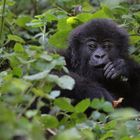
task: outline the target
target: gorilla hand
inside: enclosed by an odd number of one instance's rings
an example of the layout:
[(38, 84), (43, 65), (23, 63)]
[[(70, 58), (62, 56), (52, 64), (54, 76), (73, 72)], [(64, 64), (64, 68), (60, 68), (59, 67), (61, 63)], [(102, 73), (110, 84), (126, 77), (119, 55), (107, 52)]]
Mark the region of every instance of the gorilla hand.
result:
[(126, 74), (125, 75), (126, 71), (126, 64), (124, 60), (125, 59), (118, 59), (113, 62), (109, 62), (105, 65), (104, 70), (104, 76), (108, 79), (114, 79), (122, 77), (120, 76), (125, 76)]

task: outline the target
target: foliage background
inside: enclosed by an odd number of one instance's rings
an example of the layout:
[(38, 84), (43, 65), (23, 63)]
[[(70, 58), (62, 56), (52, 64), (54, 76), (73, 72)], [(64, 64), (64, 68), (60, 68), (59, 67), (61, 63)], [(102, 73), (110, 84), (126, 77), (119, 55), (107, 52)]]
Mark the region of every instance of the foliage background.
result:
[[(65, 66), (65, 59), (56, 53), (56, 49), (63, 49), (67, 47), (68, 35), (72, 29), (81, 24), (95, 18), (110, 18), (126, 29), (129, 33), (130, 37), (130, 54), (136, 61), (140, 62), (140, 4), (139, 0), (59, 0), (0, 0), (0, 72), (0, 140), (42, 140), (46, 139), (59, 140), (98, 140), (96, 139), (107, 140), (109, 139), (114, 140), (136, 140), (140, 139), (140, 132), (139, 112), (132, 109), (114, 109), (110, 103), (96, 99), (92, 101), (86, 99), (74, 106), (71, 103), (71, 99), (59, 97), (61, 91), (52, 89), (56, 85), (64, 89), (72, 89), (75, 81), (67, 75), (68, 71)], [(89, 106), (94, 109), (94, 110), (91, 116), (86, 116), (85, 112)], [(52, 70), (57, 72), (64, 71), (66, 74), (62, 76), (58, 76), (52, 72)], [(45, 107), (47, 114), (41, 114), (40, 108)], [(31, 110), (31, 105), (36, 101), (36, 107)]]

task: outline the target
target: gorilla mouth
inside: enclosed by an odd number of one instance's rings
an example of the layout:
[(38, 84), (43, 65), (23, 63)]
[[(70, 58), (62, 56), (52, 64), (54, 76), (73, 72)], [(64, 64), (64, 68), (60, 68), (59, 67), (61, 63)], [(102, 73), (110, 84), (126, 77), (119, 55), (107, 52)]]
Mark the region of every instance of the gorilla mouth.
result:
[(105, 64), (101, 64), (99, 65), (93, 66), (98, 69), (103, 69), (105, 66)]

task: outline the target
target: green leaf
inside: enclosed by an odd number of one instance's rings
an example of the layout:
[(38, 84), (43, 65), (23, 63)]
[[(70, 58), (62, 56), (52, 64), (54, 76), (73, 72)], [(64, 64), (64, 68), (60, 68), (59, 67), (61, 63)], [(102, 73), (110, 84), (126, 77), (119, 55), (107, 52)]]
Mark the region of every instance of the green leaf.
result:
[(23, 47), (20, 43), (16, 43), (14, 47), (14, 51), (20, 53), (24, 52), (24, 48)]
[(22, 16), (19, 16), (15, 23), (19, 26), (22, 27), (27, 27), (26, 24), (26, 23), (30, 22), (32, 18), (30, 16), (24, 15), (20, 15)]
[(5, 79), (8, 81), (5, 81), (5, 83), (2, 88), (1, 87), (2, 92), (6, 92), (7, 94), (7, 92), (12, 93), (20, 93), (24, 92), (29, 88), (31, 84), (29, 82), (25, 81), (22, 79), (13, 78), (11, 79)]
[(57, 20), (56, 16), (47, 12), (42, 15), (46, 18), (47, 22), (49, 22)]
[(69, 76), (65, 75), (61, 77), (60, 77), (57, 82), (58, 85), (63, 89), (67, 89), (72, 90), (74, 86), (75, 82), (74, 79)]
[(50, 71), (51, 70), (45, 70), (45, 71), (37, 73), (37, 74), (32, 75), (28, 76), (26, 76), (22, 77), (26, 80), (34, 81), (35, 80), (40, 80), (47, 77), (47, 76)]
[(12, 72), (14, 76), (21, 77), (22, 75), (22, 69), (17, 67), (13, 67), (13, 71)]
[(56, 117), (50, 115), (44, 114), (40, 117), (40, 120), (42, 124), (44, 127), (45, 128), (56, 128), (57, 127), (59, 123)]
[(9, 34), (8, 36), (8, 40), (17, 41), (15, 42), (24, 43), (26, 42), (20, 37), (16, 35)]
[(25, 114), (28, 118), (32, 118), (33, 117), (36, 115), (37, 115), (37, 110), (28, 110)]
[(82, 136), (81, 136), (79, 131), (75, 128), (70, 128), (72, 129), (68, 129), (60, 133), (56, 136), (58, 138), (55, 140), (82, 140)]
[(26, 26), (33, 26), (31, 27), (36, 28), (44, 26), (44, 23), (43, 22), (36, 19), (33, 19), (31, 22), (26, 24)]
[[(71, 25), (67, 24), (67, 21), (68, 17), (60, 19), (58, 21), (58, 26), (57, 24), (58, 31), (64, 30), (68, 29), (66, 30), (71, 30), (72, 29)], [(68, 28), (63, 28), (66, 27)]]
[(83, 100), (76, 105), (75, 108), (75, 112), (79, 113), (83, 113), (85, 111), (87, 111), (85, 110), (89, 107), (90, 103), (90, 100), (88, 99), (84, 99), (86, 100)]
[(55, 47), (62, 49), (62, 48), (66, 48), (67, 47), (67, 43), (68, 35), (70, 31), (70, 30), (65, 29), (67, 30), (62, 30), (55, 33), (55, 34), (50, 37), (49, 42), (49, 43)]
[(135, 44), (139, 42), (140, 40), (140, 36), (134, 35), (135, 36), (130, 36), (131, 42), (131, 44)]
[(53, 91), (48, 95), (50, 99), (54, 99), (60, 95), (60, 91), (56, 90)]
[(91, 117), (94, 119), (92, 120), (97, 120), (101, 117), (101, 113), (97, 111), (94, 111), (91, 115)]
[(67, 99), (63, 98), (57, 98), (59, 99), (55, 99), (54, 104), (56, 105), (61, 109), (65, 111), (72, 112), (74, 112), (74, 107), (69, 103)]
[(100, 110), (102, 108), (103, 104), (100, 99), (94, 99), (91, 103), (91, 105), (90, 106), (95, 109), (99, 109)]
[(52, 82), (57, 83), (59, 79), (60, 78), (56, 75), (50, 74), (47, 75), (47, 80), (48, 82)]
[(111, 114), (111, 118), (121, 120), (126, 120), (131, 118), (135, 118), (138, 114), (139, 113), (135, 110), (130, 108), (125, 108), (127, 109), (122, 109), (114, 110), (116, 111)]
[(14, 1), (8, 0), (7, 2), (6, 0), (6, 5), (11, 6), (13, 6), (17, 3)]
[(113, 112), (114, 110), (114, 109), (111, 103), (109, 102), (105, 102), (103, 105), (103, 110), (106, 112)]
[(40, 88), (32, 88), (31, 92), (32, 91), (35, 95), (42, 97), (46, 96), (45, 95), (42, 89)]
[(113, 120), (105, 124), (105, 129), (107, 130), (111, 130), (115, 128), (116, 128), (117, 122), (116, 120)]
[(104, 140), (108, 139), (113, 138), (114, 134), (113, 136), (113, 131), (107, 131), (100, 139), (100, 140)]
[(113, 9), (114, 8), (118, 6), (119, 6), (119, 4), (123, 1), (121, 0), (110, 0), (112, 1), (108, 0), (103, 0), (103, 3), (109, 7)]
[(80, 15), (79, 13), (76, 17), (81, 21), (84, 22), (88, 22), (88, 21), (93, 19), (93, 14), (89, 13), (81, 13)]
[(106, 14), (105, 11), (102, 9), (98, 11), (93, 14), (92, 16), (93, 20), (95, 18), (111, 18), (109, 14), (108, 16), (107, 12)]
[(45, 60), (50, 62), (51, 61), (53, 60), (52, 56), (45, 53), (43, 53), (40, 57)]

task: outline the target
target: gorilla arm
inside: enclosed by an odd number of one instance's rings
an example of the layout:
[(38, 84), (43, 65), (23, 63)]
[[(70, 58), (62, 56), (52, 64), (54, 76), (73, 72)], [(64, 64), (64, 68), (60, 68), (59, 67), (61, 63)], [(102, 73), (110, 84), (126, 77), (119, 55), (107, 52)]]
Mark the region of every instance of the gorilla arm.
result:
[(113, 102), (113, 98), (109, 92), (98, 84), (97, 82), (93, 82), (92, 80), (92, 82), (82, 77), (75, 73), (71, 72), (70, 72), (69, 76), (71, 76), (75, 81), (75, 85), (73, 90), (72, 91), (68, 90), (61, 90), (61, 95), (67, 97), (72, 98), (77, 100), (81, 100), (87, 98), (91, 99), (91, 100), (95, 98), (103, 98), (108, 101)]

